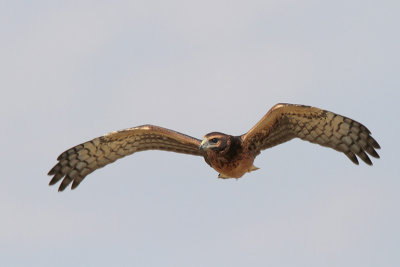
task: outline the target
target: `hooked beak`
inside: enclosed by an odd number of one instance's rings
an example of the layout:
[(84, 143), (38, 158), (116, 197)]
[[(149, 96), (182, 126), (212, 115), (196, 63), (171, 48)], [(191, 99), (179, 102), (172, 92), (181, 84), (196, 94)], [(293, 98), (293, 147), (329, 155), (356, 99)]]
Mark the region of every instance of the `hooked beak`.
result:
[(208, 148), (209, 144), (209, 143), (207, 139), (203, 139), (200, 145), (199, 149), (202, 150), (206, 150)]

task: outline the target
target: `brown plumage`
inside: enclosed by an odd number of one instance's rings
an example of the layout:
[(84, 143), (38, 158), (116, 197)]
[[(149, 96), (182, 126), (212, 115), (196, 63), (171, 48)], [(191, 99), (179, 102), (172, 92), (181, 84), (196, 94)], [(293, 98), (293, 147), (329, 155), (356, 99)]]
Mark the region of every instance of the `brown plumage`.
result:
[(379, 159), (379, 156), (375, 150), (380, 148), (379, 144), (371, 137), (370, 132), (365, 126), (349, 118), (324, 110), (309, 106), (289, 104), (277, 104), (269, 110), (265, 116), (248, 132), (240, 136), (233, 136), (215, 132), (205, 135), (202, 141), (175, 131), (152, 125), (146, 125), (113, 132), (76, 146), (62, 153), (58, 158), (58, 162), (47, 174), (53, 176), (50, 185), (55, 184), (63, 178), (58, 191), (62, 191), (72, 182), (72, 189), (76, 188), (85, 177), (92, 172), (118, 159), (136, 152), (147, 150), (162, 150), (194, 155), (203, 156), (206, 162), (218, 172), (220, 178), (241, 178), (245, 173), (258, 169), (253, 164), (255, 157), (263, 150), (293, 139), (298, 138), (343, 152), (353, 163), (358, 164), (357, 156), (370, 166), (372, 163), (367, 154)]

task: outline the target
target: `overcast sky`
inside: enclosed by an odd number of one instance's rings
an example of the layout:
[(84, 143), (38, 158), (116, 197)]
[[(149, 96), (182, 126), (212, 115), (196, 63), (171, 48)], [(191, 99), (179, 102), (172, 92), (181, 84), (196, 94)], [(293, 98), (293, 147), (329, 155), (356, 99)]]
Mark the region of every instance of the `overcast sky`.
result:
[[(400, 83), (399, 75), (400, 67), (400, 1), (310, 1), (268, 1), (148, 1), (3, 1), (0, 5), (0, 119), (1, 123), (0, 252), (1, 266), (315, 266), (400, 266), (400, 172), (398, 150)], [(254, 163), (261, 169), (238, 180), (223, 180), (199, 157), (156, 151), (138, 153), (118, 161), (89, 175), (76, 190), (57, 193), (57, 187), (49, 187), (47, 173), (60, 153), (75, 145), (111, 131), (149, 123), (173, 129), (201, 139), (208, 132), (219, 131), (236, 135), (245, 133), (275, 104), (281, 102), (297, 103), (321, 107), (352, 118), (365, 124), (382, 147), (379, 160), (373, 159), (374, 166), (355, 165), (341, 153), (296, 139), (263, 152)]]

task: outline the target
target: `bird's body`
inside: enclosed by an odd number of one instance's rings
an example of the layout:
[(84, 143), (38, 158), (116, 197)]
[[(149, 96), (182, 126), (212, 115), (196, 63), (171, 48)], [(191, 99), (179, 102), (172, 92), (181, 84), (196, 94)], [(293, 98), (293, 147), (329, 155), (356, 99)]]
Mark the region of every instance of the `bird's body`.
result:
[[(240, 178), (246, 173), (257, 169), (253, 165), (254, 160), (256, 155), (249, 153), (248, 149), (242, 146), (242, 138), (239, 136), (233, 136), (215, 132), (206, 135), (200, 147), (205, 152), (204, 157), (206, 162), (219, 173), (219, 178)], [(215, 139), (214, 138), (218, 140), (214, 149), (212, 147), (209, 140)]]
[(366, 127), (356, 121), (332, 112), (309, 106), (289, 104), (277, 104), (248, 132), (239, 136), (233, 136), (217, 132), (213, 132), (206, 135), (200, 140), (181, 133), (154, 125), (145, 125), (114, 132), (102, 136), (76, 146), (62, 153), (58, 158), (58, 163), (50, 170), (49, 175), (53, 175), (50, 186), (63, 179), (58, 191), (63, 191), (72, 181), (72, 189), (76, 188), (85, 177), (95, 170), (113, 162), (118, 159), (136, 152), (147, 150), (162, 150), (199, 156), (203, 156), (206, 162), (219, 173), (219, 178), (240, 178), (246, 173), (259, 169), (253, 165), (255, 158), (261, 151), (290, 140), (296, 137), (317, 144), (334, 149), (345, 154), (353, 163), (358, 164), (357, 156), (370, 166), (372, 163), (367, 154), (379, 159), (376, 149), (380, 148), (379, 144), (371, 137), (370, 132)]

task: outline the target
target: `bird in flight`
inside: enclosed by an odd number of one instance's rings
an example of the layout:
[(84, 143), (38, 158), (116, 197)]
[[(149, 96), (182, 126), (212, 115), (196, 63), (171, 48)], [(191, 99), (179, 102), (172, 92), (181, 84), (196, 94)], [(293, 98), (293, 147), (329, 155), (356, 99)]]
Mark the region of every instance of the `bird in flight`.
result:
[(375, 149), (381, 148), (367, 128), (359, 122), (323, 109), (309, 106), (292, 104), (275, 104), (256, 125), (245, 134), (238, 136), (234, 136), (218, 132), (212, 132), (204, 136), (203, 140), (197, 139), (181, 133), (154, 125), (145, 125), (112, 132), (68, 149), (57, 158), (58, 162), (48, 173), (52, 178), (49, 185), (53, 185), (62, 180), (58, 190), (62, 191), (72, 182), (72, 189), (76, 188), (86, 176), (96, 170), (121, 158), (139, 151), (152, 150), (161, 150), (194, 155), (203, 157), (207, 163), (219, 173), (218, 178), (240, 178), (246, 173), (259, 169), (253, 165), (254, 158), (262, 151), (295, 138), (299, 138), (323, 146), (332, 148), (345, 154), (353, 163), (358, 164), (357, 156), (367, 164), (373, 165), (367, 154), (379, 159), (378, 154)]

